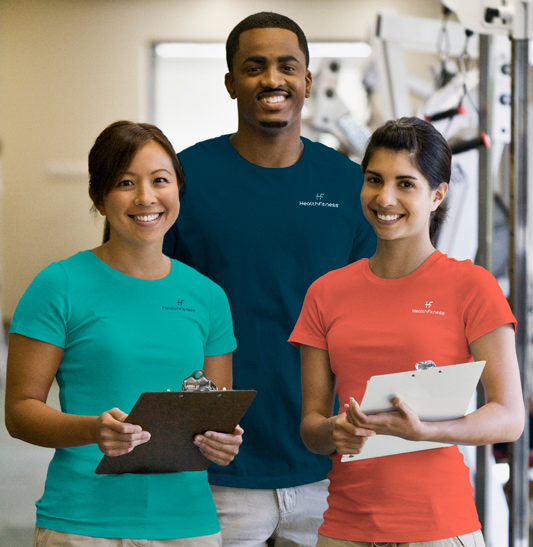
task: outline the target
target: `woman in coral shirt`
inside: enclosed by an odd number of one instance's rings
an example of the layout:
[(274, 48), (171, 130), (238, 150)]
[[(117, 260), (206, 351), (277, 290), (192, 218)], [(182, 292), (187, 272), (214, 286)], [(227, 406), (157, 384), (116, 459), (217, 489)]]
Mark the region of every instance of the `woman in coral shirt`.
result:
[[(436, 547), (484, 545), (467, 468), (455, 444), (476, 445), (515, 441), (524, 427), (524, 408), (514, 340), (516, 322), (504, 296), (492, 274), (468, 261), (457, 261), (436, 250), (433, 242), (444, 213), (442, 205), (451, 175), (451, 151), (445, 140), (431, 124), (416, 118), (404, 118), (387, 123), (374, 132), (361, 164), (365, 177), (361, 195), (362, 210), (379, 237), (375, 255), (322, 276), (309, 289), (299, 319), (289, 340), (301, 349), (303, 404), (301, 434), (306, 446), (313, 452), (332, 455), (328, 504), (317, 545), (323, 547), (390, 545)], [(487, 403), (462, 419), (438, 422), (422, 422), (402, 400), (392, 399), (393, 411), (368, 416), (358, 408), (370, 376), (412, 370), (418, 361), (431, 359), (439, 366), (483, 360), (487, 362), (481, 377)], [(364, 453), (366, 440), (373, 435), (391, 435), (414, 441), (436, 441), (452, 446), (341, 463), (341, 455)], [(335, 391), (340, 399), (340, 414), (332, 415)]]

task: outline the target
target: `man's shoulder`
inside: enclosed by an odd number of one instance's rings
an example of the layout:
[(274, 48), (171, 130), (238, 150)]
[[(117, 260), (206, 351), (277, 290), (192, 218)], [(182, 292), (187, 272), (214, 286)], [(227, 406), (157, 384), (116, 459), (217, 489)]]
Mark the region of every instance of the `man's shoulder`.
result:
[(206, 153), (211, 153), (217, 150), (224, 150), (229, 143), (229, 135), (222, 135), (220, 136), (200, 141), (184, 149), (177, 154), (180, 159), (185, 158), (193, 157), (198, 155), (202, 155)]
[(360, 171), (360, 165), (335, 149), (329, 146), (319, 142), (313, 141), (305, 137), (301, 137), (302, 141), (304, 144), (304, 152), (307, 158), (312, 161), (317, 162), (327, 161), (331, 165), (339, 166), (339, 168), (350, 169)]

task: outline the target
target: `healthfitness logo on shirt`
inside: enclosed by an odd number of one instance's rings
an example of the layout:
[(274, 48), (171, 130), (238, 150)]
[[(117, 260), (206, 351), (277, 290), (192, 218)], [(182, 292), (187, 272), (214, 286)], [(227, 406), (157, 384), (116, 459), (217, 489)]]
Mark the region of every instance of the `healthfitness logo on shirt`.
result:
[(168, 311), (177, 311), (192, 312), (196, 312), (196, 309), (184, 306), (185, 299), (182, 299), (177, 301), (176, 302), (177, 306), (167, 306), (163, 305), (161, 309)]
[(412, 309), (412, 313), (419, 314), (426, 314), (439, 315), (443, 316), (447, 313), (444, 311), (438, 311), (432, 308), (432, 307), (434, 303), (433, 301), (426, 301), (425, 304), (425, 308), (421, 309)]
[(317, 193), (315, 197), (315, 201), (308, 201), (310, 202), (301, 201), (299, 202), (299, 206), (309, 206), (314, 207), (312, 206), (331, 207), (336, 208), (340, 207), (338, 203), (329, 203), (323, 200), (325, 199), (325, 193)]

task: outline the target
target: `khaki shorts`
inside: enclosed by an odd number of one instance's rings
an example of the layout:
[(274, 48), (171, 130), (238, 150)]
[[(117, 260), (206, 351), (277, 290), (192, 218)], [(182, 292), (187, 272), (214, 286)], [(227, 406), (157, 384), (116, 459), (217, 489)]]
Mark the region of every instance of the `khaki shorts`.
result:
[(196, 546), (215, 547), (222, 547), (221, 532), (212, 535), (186, 538), (159, 540), (141, 539), (122, 539), (93, 537), (59, 532), (53, 530), (36, 527), (34, 532), (33, 543), (33, 547), (192, 547)]
[(325, 480), (300, 486), (275, 489), (252, 489), (225, 487), (211, 485), (213, 496), (222, 533), (224, 547), (257, 547), (269, 544), (304, 547), (316, 547), (318, 529), (323, 520), (322, 516), (327, 507), (326, 499), (329, 480)]
[(341, 540), (335, 539), (320, 535), (317, 543), (317, 547), (485, 547), (485, 543), (480, 530), (474, 533), (440, 540), (424, 542), (392, 543), (374, 543), (351, 541)]

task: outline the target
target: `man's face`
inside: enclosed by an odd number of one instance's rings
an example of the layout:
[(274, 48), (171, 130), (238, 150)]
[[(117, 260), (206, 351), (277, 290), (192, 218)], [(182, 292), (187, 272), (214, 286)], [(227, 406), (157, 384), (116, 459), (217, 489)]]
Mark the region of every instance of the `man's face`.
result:
[(297, 36), (292, 31), (278, 28), (259, 28), (243, 32), (239, 38), (239, 47), (233, 59), (233, 72), (226, 74), (225, 84), (231, 97), (238, 100), (239, 128), (244, 124), (265, 130), (275, 131), (300, 124), (304, 99), (309, 96), (312, 82), (311, 73), (307, 70), (304, 53), (300, 50)]

